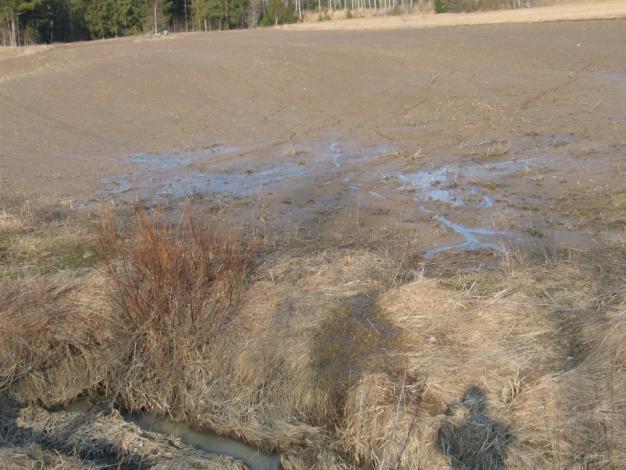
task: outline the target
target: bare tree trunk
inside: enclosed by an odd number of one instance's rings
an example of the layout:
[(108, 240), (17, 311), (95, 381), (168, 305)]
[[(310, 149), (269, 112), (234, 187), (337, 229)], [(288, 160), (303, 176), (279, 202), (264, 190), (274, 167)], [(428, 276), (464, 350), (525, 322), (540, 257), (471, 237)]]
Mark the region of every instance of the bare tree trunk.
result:
[(184, 8), (185, 24), (185, 28), (186, 32), (189, 32), (188, 23), (187, 3), (187, 0), (184, 0)]
[(9, 29), (9, 42), (11, 46), (17, 46), (17, 41), (15, 24), (15, 20), (12, 16), (10, 20), (11, 21), (7, 20), (7, 22)]
[(17, 40), (15, 22), (15, 20), (12, 16), (11, 19), (7, 19), (7, 23), (9, 31), (9, 42), (10, 46), (17, 46)]
[(158, 21), (157, 12), (158, 0), (155, 0), (154, 3), (154, 33), (155, 35), (158, 34)]

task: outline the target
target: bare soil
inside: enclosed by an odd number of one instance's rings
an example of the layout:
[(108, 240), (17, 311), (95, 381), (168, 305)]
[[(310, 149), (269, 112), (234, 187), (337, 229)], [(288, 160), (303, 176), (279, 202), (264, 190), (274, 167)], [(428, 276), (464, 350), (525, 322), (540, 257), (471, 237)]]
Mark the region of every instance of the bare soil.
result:
[[(0, 78), (0, 102), (3, 132), (0, 137), (0, 171), (3, 189), (13, 192), (34, 192), (77, 206), (108, 197), (165, 199), (209, 193), (211, 202), (225, 203), (265, 226), (294, 227), (294, 222), (318, 233), (345, 234), (362, 225), (372, 228), (419, 231), (425, 239), (418, 248), (427, 249), (436, 244), (429, 234), (438, 228), (436, 238), (459, 240), (417, 208), (420, 204), (457, 222), (469, 222), (492, 229), (560, 236), (575, 238), (588, 232), (621, 232), (624, 223), (622, 186), (626, 137), (626, 52), (623, 20), (355, 32), (266, 30), (184, 35), (153, 40), (138, 38), (60, 46), (29, 56), (3, 60)], [(428, 198), (438, 184), (444, 191), (454, 184), (460, 204), (447, 204), (440, 210)], [(418, 175), (421, 195), (397, 191), (398, 176), (436, 170), (434, 175)], [(493, 201), (492, 207), (468, 212), (468, 205), (477, 209), (483, 200)]]

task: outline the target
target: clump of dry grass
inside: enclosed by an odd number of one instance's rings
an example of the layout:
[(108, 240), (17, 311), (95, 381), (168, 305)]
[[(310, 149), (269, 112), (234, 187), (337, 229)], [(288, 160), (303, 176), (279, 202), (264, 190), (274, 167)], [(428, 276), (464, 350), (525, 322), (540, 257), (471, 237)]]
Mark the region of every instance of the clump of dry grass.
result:
[(86, 276), (63, 273), (50, 276), (40, 276), (5, 282), (0, 285), (0, 321), (2, 325), (0, 332), (0, 390), (8, 390), (19, 402), (36, 402), (46, 405), (69, 401), (82, 392), (95, 386), (105, 378), (113, 362), (116, 331), (116, 322), (108, 306), (105, 281), (97, 273)]
[[(97, 468), (156, 468), (165, 469), (190, 468), (242, 470), (246, 467), (242, 462), (220, 454), (200, 452), (172, 437), (142, 430), (136, 425), (124, 420), (116, 410), (93, 411), (83, 414), (72, 412), (49, 412), (37, 407), (29, 407), (19, 410), (15, 418), (16, 433), (23, 433), (23, 439), (26, 443), (37, 442), (62, 454), (85, 459)], [(73, 459), (65, 457), (57, 460), (73, 463)]]
[(100, 254), (112, 292), (111, 300), (128, 332), (128, 340), (109, 390), (115, 401), (128, 411), (148, 410), (159, 413), (170, 413), (180, 405), (188, 391), (190, 378), (199, 371), (194, 367), (206, 356), (207, 348), (230, 320), (255, 248), (255, 241), (238, 242), (232, 234), (221, 234), (213, 224), (196, 220), (189, 214), (186, 223), (177, 225), (168, 224), (159, 216), (150, 216), (143, 209), (139, 209), (134, 220), (127, 226), (118, 223), (110, 216), (105, 216), (99, 239)]
[(0, 233), (15, 232), (13, 231), (21, 230), (24, 226), (24, 221), (17, 216), (6, 211), (5, 209), (0, 212)]
[[(160, 409), (142, 395), (136, 402), (150, 409), (167, 412), (198, 427), (241, 438), (262, 448), (284, 452), (283, 463), (287, 468), (343, 468), (352, 463), (388, 468), (413, 468), (452, 465), (482, 468), (544, 466), (602, 454), (604, 461), (625, 454), (615, 437), (602, 449), (588, 441), (586, 428), (571, 428), (569, 433), (555, 433), (553, 425), (538, 429), (535, 393), (547, 400), (561, 393), (550, 380), (541, 392), (540, 384), (566, 369), (588, 385), (601, 383), (599, 374), (589, 376), (582, 367), (586, 357), (606, 358), (606, 345), (597, 334), (609, 324), (619, 331), (619, 320), (609, 320), (610, 301), (591, 301), (599, 287), (587, 277), (579, 262), (552, 257), (540, 265), (514, 267), (502, 275), (485, 278), (482, 289), (450, 288), (455, 282), (421, 279), (395, 288), (388, 273), (395, 269), (392, 259), (357, 250), (338, 250), (315, 255), (295, 253), (269, 260), (259, 267), (236, 312), (219, 329), (207, 332), (205, 348), (186, 348), (184, 373), (175, 380), (188, 388), (166, 396)], [(598, 421), (590, 411), (598, 402), (598, 390), (586, 387), (577, 402), (595, 404), (582, 414), (589, 423)], [(617, 354), (614, 368), (613, 395), (623, 390), (623, 359)], [(567, 405), (549, 405), (544, 416), (561, 413), (572, 416)], [(612, 436), (618, 436), (626, 428), (613, 420)], [(621, 416), (624, 404), (613, 399), (614, 415)]]
[(51, 206), (49, 202), (25, 193), (5, 193), (0, 190), (0, 278), (10, 278), (25, 277), (81, 268), (90, 268), (98, 261), (92, 247), (93, 237), (86, 220), (90, 215), (89, 211), (73, 208), (71, 201), (59, 205)]
[(56, 470), (88, 470), (100, 468), (94, 464), (89, 463), (77, 458), (63, 455), (58, 452), (50, 450), (40, 445), (32, 443), (16, 446), (10, 445), (0, 446), (0, 460), (6, 468), (14, 470), (22, 469), (26, 470), (29, 469), (44, 468)]
[[(626, 403), (622, 398), (626, 389), (626, 333), (623, 304), (614, 303), (624, 296), (619, 287), (619, 268), (610, 269), (611, 261), (594, 254), (592, 258), (609, 273), (607, 278), (589, 276), (586, 271), (598, 272), (589, 259), (550, 259), (542, 265), (516, 267), (484, 295), (477, 296), (465, 288), (455, 292), (434, 281), (420, 280), (389, 291), (380, 298), (381, 314), (404, 333), (401, 345), (389, 352), (397, 370), (375, 370), (361, 378), (348, 394), (340, 436), (346, 450), (358, 461), (399, 468), (414, 468), (450, 465), (465, 468), (538, 468), (593, 464), (606, 465), (622, 461), (626, 453), (624, 442)], [(412, 399), (409, 386), (418, 391)]]

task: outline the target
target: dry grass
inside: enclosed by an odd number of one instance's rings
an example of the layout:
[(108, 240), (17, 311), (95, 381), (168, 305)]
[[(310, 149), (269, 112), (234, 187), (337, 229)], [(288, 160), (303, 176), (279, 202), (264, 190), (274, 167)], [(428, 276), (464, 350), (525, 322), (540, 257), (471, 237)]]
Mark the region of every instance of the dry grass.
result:
[(41, 274), (50, 274), (65, 270), (92, 266), (97, 260), (93, 247), (93, 238), (88, 225), (89, 214), (74, 208), (70, 202), (56, 206), (51, 206), (48, 201), (34, 197), (26, 193), (8, 194), (0, 192), (0, 279), (7, 278), (11, 279)]
[(23, 469), (28, 470), (45, 468), (52, 470), (97, 469), (96, 465), (90, 465), (84, 461), (74, 457), (66, 456), (58, 452), (51, 451), (40, 445), (32, 443), (18, 446), (4, 446), (0, 447), (0, 460), (5, 468), (13, 470)]
[(187, 468), (244, 470), (245, 466), (240, 462), (223, 455), (202, 453), (170, 437), (150, 432), (142, 431), (135, 425), (124, 420), (116, 410), (108, 410), (84, 414), (60, 412), (51, 413), (37, 407), (29, 407), (20, 410), (15, 419), (16, 430), (29, 436), (24, 440), (36, 440), (58, 453), (82, 458), (93, 465), (93, 468), (155, 468), (166, 469)]
[[(284, 468), (349, 468), (353, 465), (382, 468), (465, 468), (611, 466), (616, 469), (626, 457), (626, 343), (623, 247), (611, 246), (598, 253), (570, 253), (544, 248), (509, 259), (498, 273), (459, 273), (443, 280), (422, 278), (400, 285), (396, 259), (370, 250), (337, 248), (313, 253), (307, 246), (267, 255), (250, 270), (255, 243), (189, 217), (185, 224), (167, 225), (162, 217), (141, 211), (128, 224), (107, 217), (99, 240), (104, 273), (72, 278), (54, 276), (32, 279), (25, 289), (15, 283), (4, 286), (0, 314), (9, 326), (0, 343), (0, 370), (4, 386), (20, 401), (62, 402), (74, 395), (96, 390), (125, 410), (166, 414), (199, 429), (237, 437), (261, 448), (281, 452)], [(75, 384), (62, 392), (47, 393), (50, 384)]]
[(20, 230), (24, 227), (24, 222), (19, 217), (4, 210), (0, 211), (0, 233), (8, 233)]
[(85, 276), (63, 273), (55, 275), (8, 281), (0, 285), (0, 320), (3, 326), (0, 335), (0, 390), (8, 390), (12, 396), (25, 403), (35, 402), (48, 405), (66, 402), (103, 381), (114, 360), (114, 341), (117, 325), (106, 300), (106, 285), (103, 278), (97, 274)]

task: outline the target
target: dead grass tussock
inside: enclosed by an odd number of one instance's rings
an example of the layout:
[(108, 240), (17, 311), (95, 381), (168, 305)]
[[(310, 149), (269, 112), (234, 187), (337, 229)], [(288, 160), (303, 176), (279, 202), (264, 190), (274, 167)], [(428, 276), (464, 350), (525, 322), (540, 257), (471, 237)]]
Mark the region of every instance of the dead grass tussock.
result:
[(42, 468), (53, 470), (77, 470), (96, 469), (96, 466), (77, 458), (64, 455), (58, 452), (50, 450), (38, 444), (33, 443), (30, 443), (18, 446), (0, 446), (0, 460), (5, 468), (16, 470), (22, 469), (27, 470)]
[(55, 272), (83, 267), (90, 267), (97, 261), (93, 246), (93, 237), (86, 220), (89, 214), (85, 211), (74, 210), (70, 202), (60, 206), (50, 206), (48, 202), (34, 198), (26, 194), (8, 194), (0, 193), (1, 204), (0, 209), (0, 259), (1, 263), (0, 278), (14, 278)]
[(4, 210), (0, 211), (0, 233), (7, 233), (14, 232), (20, 230), (24, 227), (24, 222), (19, 217)]
[(140, 430), (135, 424), (125, 421), (116, 410), (107, 410), (85, 414), (60, 412), (51, 413), (37, 407), (28, 407), (19, 411), (15, 419), (16, 431), (28, 436), (26, 440), (35, 440), (56, 451), (70, 456), (85, 459), (97, 468), (153, 468), (168, 469), (181, 468), (230, 469), (242, 470), (246, 467), (240, 462), (228, 457), (217, 454), (200, 452), (172, 437)]
[[(332, 427), (337, 414), (337, 398), (329, 380), (328, 366), (320, 357), (319, 338), (327, 334), (325, 327), (332, 314), (343, 309), (343, 301), (373, 285), (383, 285), (381, 280), (390, 265), (384, 265), (372, 255), (347, 251), (304, 255), (268, 260), (256, 269), (256, 278), (248, 287), (237, 314), (211, 342), (207, 348), (204, 361), (199, 361), (186, 403), (181, 407), (188, 410), (186, 414), (195, 426), (242, 438), (266, 450), (290, 451), (295, 445), (321, 449), (328, 447), (330, 440), (326, 427)], [(305, 462), (311, 462), (312, 455), (326, 461), (328, 453), (306, 452)], [(290, 454), (292, 465), (300, 458)], [(334, 452), (334, 458), (341, 460)]]
[(324, 470), (328, 469), (341, 470), (351, 470), (355, 468), (353, 464), (341, 456), (333, 446), (327, 444), (323, 446), (319, 446), (301, 447), (293, 448), (281, 455), (281, 465), (284, 470)]
[(587, 321), (583, 326), (586, 337), (594, 339), (589, 352), (578, 364), (547, 374), (520, 396), (511, 410), (512, 419), (519, 428), (519, 434), (525, 438), (513, 450), (513, 456), (530, 465), (550, 462), (558, 466), (604, 467), (619, 468), (626, 455), (626, 402), (624, 398), (626, 387), (626, 310), (623, 305), (607, 315), (607, 326), (600, 328), (592, 321)]
[[(594, 295), (599, 288), (577, 264), (561, 263), (539, 268), (519, 268), (506, 277), (499, 293), (478, 299), (467, 292), (456, 292), (441, 288), (436, 281), (421, 280), (387, 292), (380, 300), (382, 314), (393, 324), (404, 331), (404, 343), (391, 353), (398, 372), (378, 371), (366, 376), (350, 391), (344, 416), (346, 423), (340, 434), (347, 451), (360, 461), (403, 468), (432, 467), (445, 456), (452, 465), (476, 468), (527, 468), (616, 463), (624, 458), (625, 402), (614, 397), (623, 397), (626, 377), (624, 347), (625, 324), (623, 307), (615, 307), (606, 299), (620, 299), (619, 293)], [(419, 391), (411, 401), (408, 385)], [(540, 282), (549, 277), (553, 282)]]
[(45, 231), (23, 233), (18, 237), (14, 237), (12, 245), (12, 255), (16, 260), (45, 258), (65, 253), (72, 250), (76, 246), (82, 244), (87, 245), (91, 242), (91, 238), (86, 230), (77, 230), (76, 227), (64, 226), (51, 230), (52, 226)]
[(65, 273), (46, 277), (36, 277), (3, 283), (0, 287), (0, 317), (3, 327), (0, 333), (0, 389), (6, 389), (21, 402), (36, 402), (46, 405), (50, 405), (71, 400), (77, 395), (101, 382), (114, 361), (113, 345), (116, 332), (116, 322), (111, 314), (106, 297), (106, 286), (102, 277), (95, 273), (84, 277)]

